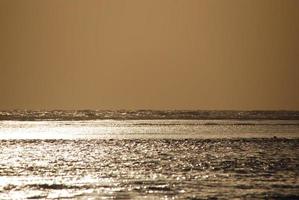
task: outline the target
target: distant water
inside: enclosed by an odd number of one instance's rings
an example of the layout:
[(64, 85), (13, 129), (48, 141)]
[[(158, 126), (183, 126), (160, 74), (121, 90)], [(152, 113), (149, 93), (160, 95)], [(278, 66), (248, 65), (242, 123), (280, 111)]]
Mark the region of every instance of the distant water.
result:
[(162, 110), (119, 110), (115, 111), (109, 110), (68, 110), (70, 111), (58, 110), (47, 111), (43, 110), (39, 111), (23, 110), (14, 110), (12, 111), (0, 111), (0, 120), (27, 120), (31, 121), (38, 120), (88, 120), (105, 119), (128, 120), (135, 120), (162, 119), (205, 119), (203, 120), (211, 119), (225, 119), (254, 120), (260, 120), (264, 119), (269, 120), (299, 120), (299, 111), (210, 111), (198, 110), (192, 111), (188, 110), (184, 111)]
[(104, 199), (108, 198), (125, 199), (248, 199), (299, 199), (299, 112), (275, 111), (253, 111), (249, 112), (229, 111), (149, 111), (0, 111), (0, 199), (88, 199)]

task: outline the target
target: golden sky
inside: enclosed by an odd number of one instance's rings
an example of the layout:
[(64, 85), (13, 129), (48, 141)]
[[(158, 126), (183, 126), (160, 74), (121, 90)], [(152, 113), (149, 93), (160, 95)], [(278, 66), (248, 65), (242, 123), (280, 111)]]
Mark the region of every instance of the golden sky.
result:
[(0, 109), (165, 109), (278, 109), (299, 110), (299, 0), (293, 0), (83, 0), (0, 0)]

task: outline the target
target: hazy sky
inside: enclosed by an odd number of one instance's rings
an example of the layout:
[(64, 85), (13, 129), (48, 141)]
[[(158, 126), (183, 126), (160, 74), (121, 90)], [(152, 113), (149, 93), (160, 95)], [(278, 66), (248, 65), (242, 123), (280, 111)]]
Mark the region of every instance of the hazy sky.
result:
[(31, 109), (292, 109), (299, 110), (299, 0), (293, 0), (0, 0), (0, 109), (26, 108)]

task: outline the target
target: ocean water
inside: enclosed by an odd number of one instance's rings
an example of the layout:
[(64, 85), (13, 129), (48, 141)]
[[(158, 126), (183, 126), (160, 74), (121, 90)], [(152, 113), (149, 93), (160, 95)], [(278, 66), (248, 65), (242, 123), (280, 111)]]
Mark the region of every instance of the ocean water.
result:
[(1, 111), (0, 120), (0, 199), (299, 199), (299, 116), (297, 112), (264, 112), (208, 111), (25, 111)]

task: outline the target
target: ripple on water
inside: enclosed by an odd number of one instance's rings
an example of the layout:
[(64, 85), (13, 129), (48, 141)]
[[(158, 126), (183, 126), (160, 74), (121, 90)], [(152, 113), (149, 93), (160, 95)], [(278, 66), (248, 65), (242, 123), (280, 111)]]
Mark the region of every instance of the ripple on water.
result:
[(145, 197), (150, 198), (207, 198), (217, 197), (226, 199), (233, 198), (298, 198), (299, 184), (299, 154), (298, 156), (299, 139), (279, 139), (193, 139), (181, 140), (165, 139), (133, 140), (0, 140), (0, 199), (6, 199), (24, 197), (35, 199), (52, 198), (74, 198), (79, 199), (103, 197), (110, 197), (122, 199)]

